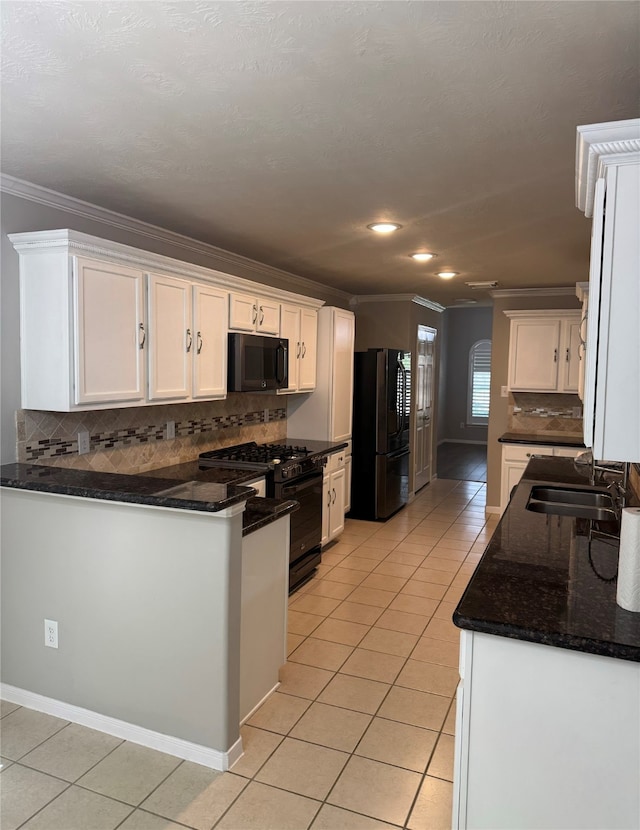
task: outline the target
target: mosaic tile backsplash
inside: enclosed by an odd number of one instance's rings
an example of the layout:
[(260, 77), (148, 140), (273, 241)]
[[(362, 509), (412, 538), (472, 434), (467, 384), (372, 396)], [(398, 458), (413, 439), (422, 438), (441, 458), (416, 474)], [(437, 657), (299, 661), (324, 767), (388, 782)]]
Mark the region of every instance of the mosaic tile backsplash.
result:
[[(286, 401), (276, 395), (240, 394), (235, 393), (221, 401), (64, 413), (27, 410), (18, 410), (16, 414), (18, 461), (22, 462), (108, 472), (136, 473), (193, 460), (200, 452), (250, 441), (261, 443), (283, 441), (286, 437)], [(78, 455), (78, 434), (82, 431), (88, 431), (90, 452)], [(167, 438), (167, 422), (175, 424), (175, 438)]]
[(514, 393), (510, 393), (508, 407), (508, 431), (534, 433), (545, 432), (562, 433), (582, 435), (582, 403), (577, 395), (572, 394), (544, 393)]

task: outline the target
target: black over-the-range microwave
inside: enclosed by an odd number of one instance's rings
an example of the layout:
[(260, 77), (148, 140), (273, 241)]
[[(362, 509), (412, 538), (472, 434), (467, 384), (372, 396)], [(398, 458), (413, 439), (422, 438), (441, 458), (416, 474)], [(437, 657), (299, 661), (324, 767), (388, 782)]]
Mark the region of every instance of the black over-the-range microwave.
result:
[(236, 333), (228, 333), (228, 391), (247, 392), (283, 389), (288, 387), (288, 353), (289, 343), (288, 339), (259, 335)]

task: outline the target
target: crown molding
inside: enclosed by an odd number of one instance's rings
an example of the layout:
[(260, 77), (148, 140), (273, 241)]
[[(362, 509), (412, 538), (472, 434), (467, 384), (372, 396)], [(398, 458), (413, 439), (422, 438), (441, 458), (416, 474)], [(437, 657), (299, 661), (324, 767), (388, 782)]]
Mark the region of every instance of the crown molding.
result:
[(356, 306), (360, 304), (380, 302), (410, 302), (430, 309), (439, 312), (443, 312), (446, 308), (438, 303), (418, 295), (408, 293), (406, 294), (390, 294), (368, 295), (356, 295), (352, 296), (349, 302), (351, 306)]
[(629, 119), (629, 120), (581, 126), (577, 127), (575, 184), (576, 206), (588, 217), (592, 217), (593, 213), (595, 184), (597, 178), (602, 177), (607, 164), (622, 164), (637, 161), (640, 156), (640, 119)]
[(5, 174), (0, 174), (0, 191), (9, 194), (50, 207), (57, 208), (78, 216), (166, 243), (187, 251), (215, 258), (223, 267), (227, 266), (233, 269), (240, 269), (252, 279), (271, 287), (271, 281), (276, 280), (291, 286), (293, 291), (303, 290), (311, 295), (319, 293), (336, 297), (346, 304), (352, 296), (347, 292), (324, 285), (318, 282), (251, 259), (215, 246), (131, 217), (110, 210)]
[(514, 297), (537, 296), (575, 296), (575, 285), (570, 286), (566, 286), (542, 288), (503, 289), (499, 289), (489, 292), (493, 298)]
[(547, 317), (558, 318), (559, 312), (563, 315), (576, 315), (576, 319), (579, 319), (580, 315), (580, 309), (519, 309), (515, 310), (504, 310), (503, 314), (509, 318), (529, 318), (533, 316), (538, 317)]
[(103, 258), (147, 271), (174, 275), (180, 278), (189, 278), (221, 287), (227, 290), (259, 295), (264, 294), (283, 302), (317, 309), (325, 304), (322, 300), (258, 283), (214, 269), (192, 264), (187, 262), (96, 237), (70, 229), (58, 229), (38, 232), (9, 234), (8, 238), (21, 257), (37, 256), (45, 252), (59, 251), (66, 256), (75, 255)]

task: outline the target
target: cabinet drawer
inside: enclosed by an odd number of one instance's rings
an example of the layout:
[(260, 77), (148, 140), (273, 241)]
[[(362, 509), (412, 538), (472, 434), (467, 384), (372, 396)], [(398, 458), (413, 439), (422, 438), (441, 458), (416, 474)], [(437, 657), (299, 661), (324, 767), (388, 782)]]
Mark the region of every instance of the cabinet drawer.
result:
[(328, 458), (326, 469), (327, 472), (331, 472), (342, 468), (345, 466), (346, 454), (346, 450), (341, 450), (341, 451), (331, 454)]
[(503, 460), (508, 461), (520, 461), (527, 462), (532, 455), (547, 455), (552, 456), (554, 453), (554, 449), (552, 446), (540, 445), (527, 445), (503, 444)]

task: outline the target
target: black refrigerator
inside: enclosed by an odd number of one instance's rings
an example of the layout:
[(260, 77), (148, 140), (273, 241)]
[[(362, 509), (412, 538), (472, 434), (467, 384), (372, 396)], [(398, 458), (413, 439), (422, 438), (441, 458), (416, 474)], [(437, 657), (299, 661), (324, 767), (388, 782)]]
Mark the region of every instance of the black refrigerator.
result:
[(400, 350), (380, 348), (354, 354), (354, 397), (352, 443), (352, 484), (350, 517), (369, 520), (386, 520), (407, 503), (409, 482), (411, 382), (411, 354)]

